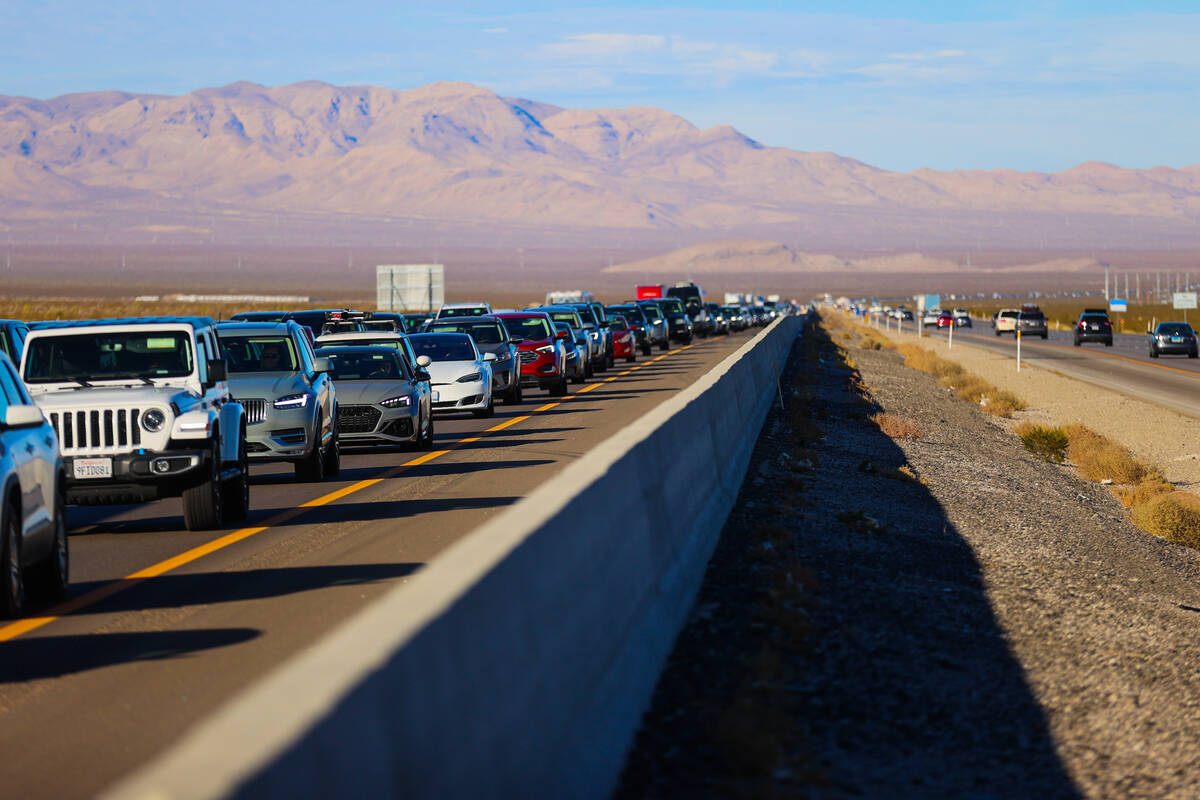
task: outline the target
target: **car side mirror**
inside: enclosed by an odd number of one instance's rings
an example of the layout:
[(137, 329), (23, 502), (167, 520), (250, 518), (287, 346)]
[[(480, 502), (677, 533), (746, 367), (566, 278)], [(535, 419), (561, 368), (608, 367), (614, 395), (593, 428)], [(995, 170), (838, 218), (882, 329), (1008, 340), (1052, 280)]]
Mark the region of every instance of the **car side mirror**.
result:
[(514, 337), (510, 339), (510, 343), (515, 345), (519, 345), (524, 341), (524, 337)]
[(327, 357), (315, 357), (313, 360), (313, 367), (315, 372), (319, 374), (331, 372), (332, 370), (331, 360)]
[(4, 428), (17, 428), (37, 426), (42, 424), (45, 419), (39, 407), (35, 405), (9, 405), (4, 415), (3, 424)]
[(414, 376), (417, 382), (428, 382), (432, 379), (429, 373), (423, 369), (417, 369)]
[(417, 367), (424, 369), (432, 364), (432, 360), (429, 356), (423, 355), (417, 356), (416, 363)]
[(493, 362), (497, 360), (496, 354), (492, 352), (488, 352), (483, 355), (483, 360), (486, 362)]
[(207, 372), (209, 383), (215, 383), (226, 381), (228, 377), (228, 371), (225, 359), (210, 359), (207, 363)]

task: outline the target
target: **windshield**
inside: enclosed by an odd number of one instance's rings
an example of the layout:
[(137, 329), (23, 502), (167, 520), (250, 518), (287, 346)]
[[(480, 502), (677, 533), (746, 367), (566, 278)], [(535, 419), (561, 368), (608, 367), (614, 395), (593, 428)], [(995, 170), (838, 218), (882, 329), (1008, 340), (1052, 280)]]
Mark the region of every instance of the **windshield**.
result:
[(444, 307), (438, 311), (438, 318), (464, 316), (482, 316), (490, 313), (487, 307), (480, 307)]
[(591, 307), (587, 306), (579, 306), (578, 311), (579, 315), (584, 325), (597, 325), (597, 319)]
[(299, 360), (293, 343), (290, 337), (283, 335), (274, 335), (244, 336), (222, 334), (219, 339), (230, 373), (271, 372), (299, 372)]
[(652, 320), (657, 320), (662, 318), (662, 313), (660, 308), (655, 304), (647, 304), (640, 307), (648, 319)]
[(490, 345), (502, 343), (506, 338), (499, 324), (495, 322), (481, 322), (477, 323), (439, 323), (431, 324), (428, 332), (435, 333), (463, 333), (471, 336), (477, 344), (485, 344)]
[(399, 355), (395, 352), (367, 353), (350, 352), (330, 354), (331, 376), (335, 381), (362, 380), (405, 380), (407, 375)]
[(685, 313), (683, 305), (681, 301), (675, 298), (670, 298), (657, 301), (666, 313), (677, 313), (675, 314)]
[(191, 336), (183, 331), (135, 330), (108, 333), (76, 332), (38, 337), (28, 342), (29, 351), (24, 379), (28, 383), (66, 382), (80, 380), (97, 381), (127, 378), (149, 379), (188, 376), (193, 370)]
[(411, 337), (411, 342), (418, 356), (423, 355), (428, 356), (433, 362), (458, 361), (474, 361), (477, 356), (470, 339), (464, 336), (453, 334), (418, 334)]
[(541, 317), (529, 317), (527, 318), (503, 318), (502, 322), (510, 335), (516, 338), (522, 338), (527, 341), (532, 340), (541, 340), (551, 338), (551, 332), (545, 319)]
[(606, 312), (609, 316), (616, 314), (623, 315), (632, 322), (640, 321), (641, 317), (637, 309), (629, 306), (616, 306), (606, 308)]
[(614, 330), (622, 331), (628, 329), (627, 322), (623, 316), (615, 315), (610, 318), (609, 327)]
[(583, 327), (579, 322), (578, 315), (574, 312), (550, 311), (549, 313), (552, 319), (556, 322), (565, 322), (573, 326)]

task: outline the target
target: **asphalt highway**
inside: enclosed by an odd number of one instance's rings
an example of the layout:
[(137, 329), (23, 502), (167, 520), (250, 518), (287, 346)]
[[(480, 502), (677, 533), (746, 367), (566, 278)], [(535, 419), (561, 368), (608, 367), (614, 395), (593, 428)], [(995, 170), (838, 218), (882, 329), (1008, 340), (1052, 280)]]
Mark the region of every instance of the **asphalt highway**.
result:
[[(1070, 331), (1050, 331), (1047, 339), (1021, 337), (1021, 363), (1053, 370), (1063, 375), (1161, 405), (1186, 415), (1200, 418), (1200, 359), (1193, 360), (1185, 356), (1163, 355), (1156, 359), (1148, 357), (1148, 336), (1133, 334), (1116, 334), (1112, 348), (1096, 342), (1087, 342), (1076, 348)], [(954, 340), (1005, 354), (1016, 360), (1016, 342), (1012, 334), (996, 336), (987, 322), (977, 322), (973, 329), (955, 329)], [(945, 340), (948, 332), (933, 333), (933, 328), (927, 328), (924, 333)]]
[(70, 508), (72, 586), (67, 603), (0, 627), (0, 783), (9, 797), (89, 797), (170, 745), (189, 727), (239, 690), (312, 642), (398, 583), (419, 579), (420, 569), (448, 545), (540, 484), (556, 471), (699, 377), (751, 338), (752, 330), (621, 363), (560, 399), (532, 390), (520, 406), (498, 405), (495, 418), (438, 417), (434, 452), (344, 452), (340, 478), (319, 484), (295, 483), (290, 466), (264, 465), (253, 468), (252, 514), (242, 529), (211, 532), (185, 532), (178, 499), (134, 507)]

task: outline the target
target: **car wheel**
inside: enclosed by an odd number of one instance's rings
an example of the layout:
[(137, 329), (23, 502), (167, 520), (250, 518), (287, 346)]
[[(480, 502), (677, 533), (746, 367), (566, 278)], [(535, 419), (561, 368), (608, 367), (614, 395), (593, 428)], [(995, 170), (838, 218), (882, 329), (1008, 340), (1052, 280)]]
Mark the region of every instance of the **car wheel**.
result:
[(610, 351), (607, 356), (607, 363), (606, 368), (611, 369), (615, 367), (615, 358), (612, 352)]
[(1081, 346), (1081, 343), (1080, 339), (1076, 337), (1073, 342), (1074, 346), (1077, 347)]
[(1048, 338), (1048, 333), (1043, 333), (1042, 335), (1041, 333), (1041, 337), (1043, 340), (1047, 340)]
[(994, 330), (995, 336), (999, 337), (1001, 335), (1001, 331), (998, 329)]
[(495, 410), (494, 398), (489, 397), (488, 404), (486, 408), (482, 410), (474, 411), (474, 415), (479, 418), (489, 418), (494, 416)]
[(433, 449), (434, 437), (434, 422), (431, 414), (427, 421), (424, 431), (419, 434), (416, 445), (418, 450), (425, 451), (429, 451)]
[(518, 404), (522, 402), (522, 394), (519, 380), (504, 396), (504, 402), (507, 404)]
[(595, 373), (592, 363), (590, 361), (585, 363), (580, 378), (578, 382), (583, 382), (584, 379), (589, 379), (593, 377)]
[(29, 595), (50, 603), (61, 601), (66, 595), (69, 582), (69, 549), (66, 516), (66, 505), (61, 489), (56, 494), (54, 513), (54, 539), (51, 552), (40, 562), (31, 568), (26, 583)]
[(0, 538), (0, 577), (3, 581), (3, 590), (0, 594), (0, 617), (13, 618), (21, 614), (25, 605), (25, 594), (22, 570), (20, 563), (20, 512), (16, 502), (10, 502), (4, 514), (3, 527)]
[(669, 339), (665, 339), (659, 343), (659, 347), (660, 351), (669, 351), (670, 347)]
[(335, 428), (333, 435), (324, 455), (324, 468), (325, 476), (331, 478), (336, 478), (340, 473), (340, 436), (338, 430)]
[(1193, 359), (1197, 358), (1198, 354), (1198, 350), (1193, 350), (1189, 352), (1188, 357)]
[(219, 449), (215, 444), (210, 456), (211, 470), (208, 479), (201, 484), (185, 490), (182, 495), (184, 524), (187, 530), (208, 530), (218, 527), (223, 516), (222, 509), (222, 488), (220, 482), (220, 456)]
[(1159, 355), (1155, 347), (1151, 347), (1149, 351), (1149, 358), (1158, 358)]
[(239, 448), (239, 456), (238, 460), (239, 474), (236, 478), (231, 479), (222, 491), (225, 493), (224, 514), (224, 520), (236, 522), (246, 519), (249, 511), (249, 468), (244, 433)]
[(625, 358), (626, 363), (632, 363), (636, 361), (636, 353), (631, 350), (631, 354)]
[(646, 356), (651, 355), (652, 351), (652, 346), (648, 340), (641, 346), (642, 354)]
[(325, 479), (324, 468), (325, 461), (323, 450), (320, 446), (314, 445), (312, 453), (303, 460), (295, 464), (295, 474), (297, 482), (321, 482)]
[(1113, 345), (1113, 341), (1111, 338), (1105, 341), (1105, 346), (1110, 347), (1114, 346)]

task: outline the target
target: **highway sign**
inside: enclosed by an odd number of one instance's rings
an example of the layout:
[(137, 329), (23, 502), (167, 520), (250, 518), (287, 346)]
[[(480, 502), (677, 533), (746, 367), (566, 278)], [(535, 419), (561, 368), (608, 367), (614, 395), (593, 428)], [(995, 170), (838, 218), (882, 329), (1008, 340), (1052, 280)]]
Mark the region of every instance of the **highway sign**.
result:
[(1173, 300), (1173, 308), (1182, 310), (1189, 309), (1197, 309), (1197, 292), (1177, 292), (1172, 294)]
[(1123, 312), (1127, 311), (1127, 299), (1121, 299), (1111, 298), (1109, 304), (1109, 312)]
[(377, 310), (394, 312), (407, 311), (436, 311), (444, 302), (444, 266), (440, 264), (409, 265), (377, 265)]

